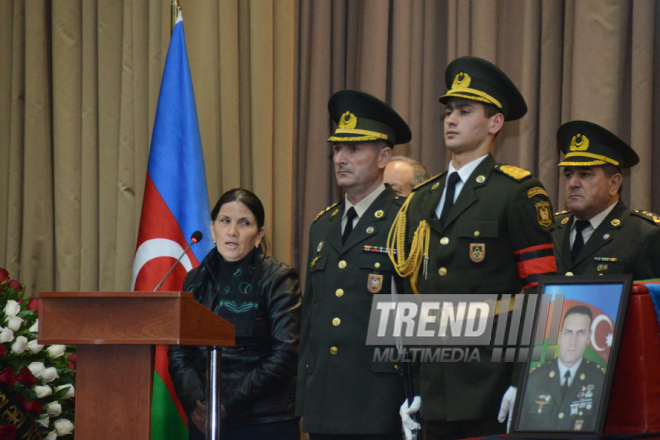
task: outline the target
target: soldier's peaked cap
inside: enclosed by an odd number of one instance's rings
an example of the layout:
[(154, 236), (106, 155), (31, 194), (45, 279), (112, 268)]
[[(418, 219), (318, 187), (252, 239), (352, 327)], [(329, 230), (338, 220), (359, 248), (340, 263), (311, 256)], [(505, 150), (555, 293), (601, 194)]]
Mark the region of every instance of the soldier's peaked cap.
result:
[(383, 139), (391, 145), (408, 143), (411, 139), (411, 132), (406, 122), (387, 104), (372, 95), (363, 92), (351, 90), (343, 90), (333, 94), (328, 103), (328, 110), (333, 121), (338, 124), (336, 131), (327, 141), (332, 142), (371, 142)]
[(557, 132), (557, 143), (559, 150), (565, 153), (564, 159), (557, 166), (594, 166), (603, 165), (608, 163), (616, 166), (620, 169), (630, 168), (639, 162), (639, 158), (633, 149), (618, 137), (606, 129), (594, 123), (578, 120), (564, 123)]
[(440, 102), (446, 105), (450, 98), (457, 97), (481, 102), (494, 105), (499, 108), (506, 121), (518, 120), (527, 113), (527, 107), (524, 98), (516, 87), (503, 71), (493, 64), (483, 59), (477, 57), (465, 56), (452, 61), (447, 67), (445, 73), (445, 82), (448, 90), (446, 94), (440, 98)]

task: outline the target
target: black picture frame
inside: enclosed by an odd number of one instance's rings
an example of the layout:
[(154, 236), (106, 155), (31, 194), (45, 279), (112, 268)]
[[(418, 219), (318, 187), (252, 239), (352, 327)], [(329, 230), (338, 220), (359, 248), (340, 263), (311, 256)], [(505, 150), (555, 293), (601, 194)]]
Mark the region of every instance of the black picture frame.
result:
[[(517, 393), (510, 433), (511, 438), (566, 438), (591, 437), (603, 433), (617, 358), (621, 341), (632, 283), (632, 275), (608, 275), (604, 276), (575, 276), (571, 277), (543, 276), (539, 278), (537, 307), (534, 323), (534, 334), (527, 361), (524, 365), (522, 381)], [(568, 381), (570, 385), (562, 390), (560, 372), (567, 369), (560, 361), (561, 356), (567, 364), (575, 363), (573, 377)], [(592, 315), (588, 342), (584, 346), (584, 329), (588, 314), (582, 307), (587, 307)], [(571, 317), (564, 330), (564, 319), (571, 308)], [(608, 324), (612, 332), (607, 334), (607, 327), (601, 323)]]

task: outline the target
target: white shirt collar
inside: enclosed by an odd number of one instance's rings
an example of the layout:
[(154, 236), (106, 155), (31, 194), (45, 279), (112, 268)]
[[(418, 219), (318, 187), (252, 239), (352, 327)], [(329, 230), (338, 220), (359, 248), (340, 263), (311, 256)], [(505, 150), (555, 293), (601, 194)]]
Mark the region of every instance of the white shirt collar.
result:
[(570, 371), (570, 377), (568, 385), (570, 387), (572, 383), (578, 369), (582, 362), (583, 358), (580, 358), (580, 359), (576, 364), (569, 368), (568, 368), (562, 364), (560, 360), (558, 358), (558, 366), (559, 370), (560, 382), (562, 381), (567, 370)]
[(386, 188), (384, 182), (379, 186), (373, 192), (356, 204), (351, 203), (348, 197), (345, 195), (345, 209), (341, 220), (345, 220), (347, 211), (353, 206), (357, 214), (356, 220), (362, 217), (362, 216), (370, 206), (376, 199)]
[(449, 163), (447, 175), (448, 176), (453, 172), (458, 172), (460, 178), (462, 183), (466, 182), (474, 171), (478, 166), (488, 155), (487, 154), (480, 157), (468, 163), (463, 166), (458, 170), (453, 166), (453, 160)]

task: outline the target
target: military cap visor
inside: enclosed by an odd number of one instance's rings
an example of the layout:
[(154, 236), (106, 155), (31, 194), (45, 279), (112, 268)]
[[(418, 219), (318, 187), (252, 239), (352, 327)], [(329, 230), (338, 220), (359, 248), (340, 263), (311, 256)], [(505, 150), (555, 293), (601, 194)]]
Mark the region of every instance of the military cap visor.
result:
[(327, 141), (332, 142), (371, 142), (383, 139), (391, 145), (407, 143), (411, 140), (411, 131), (405, 121), (387, 104), (367, 93), (350, 90), (343, 90), (332, 95), (328, 103), (328, 110), (333, 121), (338, 124), (336, 131)]
[(585, 121), (572, 121), (562, 125), (557, 132), (557, 142), (559, 150), (565, 154), (564, 159), (558, 166), (575, 166), (584, 167), (611, 164), (621, 169), (627, 169), (639, 163), (639, 157), (632, 148), (615, 135), (606, 129), (596, 124)]
[(454, 97), (472, 100), (494, 105), (499, 108), (507, 121), (518, 120), (526, 114), (527, 108), (524, 98), (510, 79), (498, 67), (487, 61), (480, 58), (465, 56), (452, 61), (447, 67), (445, 74), (445, 80), (448, 92), (439, 99), (441, 103), (447, 104), (450, 98)]

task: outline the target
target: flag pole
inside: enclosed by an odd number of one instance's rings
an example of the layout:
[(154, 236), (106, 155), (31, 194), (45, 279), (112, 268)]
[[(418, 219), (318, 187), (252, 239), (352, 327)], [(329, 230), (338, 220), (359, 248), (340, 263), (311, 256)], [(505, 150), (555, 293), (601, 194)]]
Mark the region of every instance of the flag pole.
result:
[(172, 0), (171, 7), (171, 34), (174, 30), (174, 29), (178, 15), (178, 14), (181, 9), (180, 5), (178, 0)]

